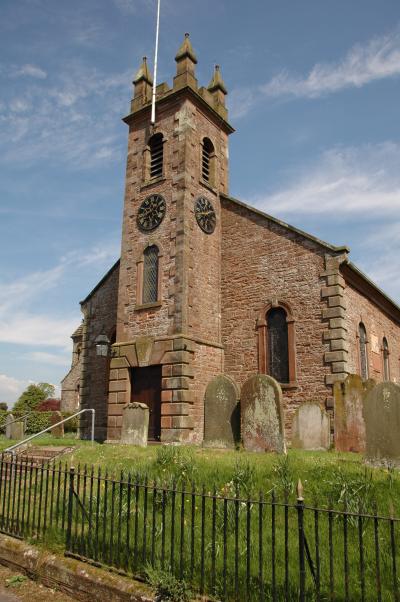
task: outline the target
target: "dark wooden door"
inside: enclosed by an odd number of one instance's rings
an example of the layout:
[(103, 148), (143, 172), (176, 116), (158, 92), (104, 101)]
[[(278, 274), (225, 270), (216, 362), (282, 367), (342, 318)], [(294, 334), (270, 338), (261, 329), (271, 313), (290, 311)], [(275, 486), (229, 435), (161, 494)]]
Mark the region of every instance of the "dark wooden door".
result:
[(150, 411), (149, 422), (149, 431), (148, 436), (149, 440), (153, 440), (159, 441), (161, 434), (161, 383), (162, 369), (161, 365), (157, 365), (141, 368), (133, 368), (131, 375), (131, 401), (144, 403), (148, 406)]

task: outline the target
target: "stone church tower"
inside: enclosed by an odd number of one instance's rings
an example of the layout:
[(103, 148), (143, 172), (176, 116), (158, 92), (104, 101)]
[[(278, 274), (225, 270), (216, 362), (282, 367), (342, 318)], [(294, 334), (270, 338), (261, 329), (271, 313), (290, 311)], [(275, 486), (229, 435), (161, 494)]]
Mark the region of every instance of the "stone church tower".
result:
[(234, 130), (227, 121), (225, 102), (226, 90), (217, 66), (208, 88), (199, 88), (195, 72), (197, 60), (187, 33), (176, 57), (177, 70), (172, 89), (166, 83), (157, 86), (156, 122), (153, 128), (150, 123), (152, 81), (145, 58), (134, 80), (134, 97), (131, 103), (131, 113), (124, 120), (129, 128), (129, 132), (117, 314), (116, 341), (113, 346), (110, 371), (107, 439), (119, 439), (123, 406), (131, 400), (143, 401), (151, 407), (149, 438), (164, 441), (201, 441), (203, 417), (202, 401), (207, 383), (223, 370), (223, 352), (221, 338), (221, 220), (220, 193), (228, 194), (228, 136)]

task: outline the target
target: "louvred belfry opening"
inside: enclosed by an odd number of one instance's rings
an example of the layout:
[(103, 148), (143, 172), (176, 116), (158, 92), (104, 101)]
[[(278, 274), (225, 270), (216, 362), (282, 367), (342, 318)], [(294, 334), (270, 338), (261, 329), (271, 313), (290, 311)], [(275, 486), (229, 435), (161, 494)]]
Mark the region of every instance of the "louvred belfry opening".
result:
[(212, 143), (208, 138), (205, 138), (203, 142), (202, 159), (202, 177), (206, 182), (210, 182), (211, 176), (211, 159), (213, 151), (214, 151)]
[(150, 178), (155, 178), (163, 176), (163, 135), (160, 133), (152, 136), (150, 140)]

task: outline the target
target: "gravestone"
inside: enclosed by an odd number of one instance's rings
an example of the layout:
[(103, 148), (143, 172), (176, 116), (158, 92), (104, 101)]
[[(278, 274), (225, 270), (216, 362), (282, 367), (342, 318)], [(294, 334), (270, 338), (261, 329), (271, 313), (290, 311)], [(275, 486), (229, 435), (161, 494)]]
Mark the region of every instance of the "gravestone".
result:
[(217, 375), (208, 385), (205, 392), (204, 409), (204, 445), (209, 447), (232, 448), (240, 439), (240, 420), (238, 398), (238, 390), (234, 382), (229, 378), (223, 375)]
[(24, 438), (24, 425), (25, 427), (24, 421), (16, 421), (10, 425), (10, 438), (16, 440), (20, 440)]
[(147, 446), (149, 421), (149, 409), (146, 404), (138, 402), (134, 402), (126, 405), (123, 410), (121, 438), (121, 443), (135, 445), (144, 447)]
[[(57, 426), (52, 426), (51, 431), (52, 436), (57, 438), (61, 438), (64, 437), (64, 424), (61, 424)], [(61, 413), (62, 412), (56, 411), (52, 413), (50, 423), (51, 421), (51, 425), (54, 425), (63, 420), (63, 417)]]
[(9, 424), (14, 421), (14, 417), (12, 414), (8, 414), (6, 417), (5, 422), (5, 435), (7, 439), (11, 439), (11, 428), (12, 424)]
[(373, 463), (381, 465), (400, 465), (400, 386), (391, 382), (384, 382), (375, 386), (368, 394), (365, 398), (363, 412), (365, 422), (366, 438), (366, 458)]
[(277, 381), (268, 375), (255, 375), (247, 380), (242, 387), (241, 396), (241, 425), (243, 445), (246, 450), (255, 451), (275, 451), (283, 453), (286, 451), (284, 434), (282, 408), (282, 391)]
[(365, 426), (363, 414), (363, 403), (365, 398), (368, 393), (375, 385), (375, 381), (371, 380), (363, 381), (359, 375), (353, 374), (349, 374), (344, 382), (337, 382), (334, 386), (334, 417), (335, 449), (342, 451), (347, 451), (364, 453), (365, 449)]
[(292, 426), (292, 447), (295, 448), (309, 450), (327, 450), (330, 446), (330, 428), (329, 417), (325, 410), (316, 403), (307, 402), (298, 407), (293, 417)]

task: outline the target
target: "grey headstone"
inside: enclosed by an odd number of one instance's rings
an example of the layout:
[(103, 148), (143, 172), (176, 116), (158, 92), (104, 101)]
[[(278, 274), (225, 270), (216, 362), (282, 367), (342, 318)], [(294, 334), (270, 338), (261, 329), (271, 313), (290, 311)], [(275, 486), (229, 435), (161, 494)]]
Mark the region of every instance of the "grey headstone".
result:
[(369, 391), (375, 386), (375, 381), (371, 380), (363, 381), (359, 375), (353, 374), (349, 374), (345, 381), (335, 383), (333, 391), (334, 393), (334, 420), (335, 448), (340, 451), (347, 451), (364, 453), (365, 449), (365, 426), (363, 414), (363, 406), (364, 400)]
[(243, 385), (241, 393), (241, 416), (242, 438), (245, 449), (253, 451), (270, 451), (285, 452), (285, 445), (282, 408), (282, 392), (278, 383), (272, 377), (265, 375), (257, 375), (248, 379)]
[(11, 414), (9, 414), (6, 416), (5, 423), (5, 434), (7, 439), (11, 439), (11, 426), (13, 426), (9, 423), (13, 422), (14, 418), (15, 417)]
[(24, 421), (17, 421), (10, 425), (10, 438), (16, 440), (20, 440), (24, 438)]
[[(64, 424), (61, 424), (57, 426), (53, 426), (51, 430), (51, 433), (53, 437), (60, 438), (64, 437)], [(61, 412), (57, 411), (53, 411), (51, 417), (51, 425), (54, 425), (63, 420), (63, 416)]]
[(121, 443), (135, 445), (144, 447), (147, 446), (148, 437), (149, 415), (149, 409), (146, 404), (138, 402), (126, 404), (123, 410), (121, 438)]
[(238, 390), (234, 382), (229, 378), (223, 375), (217, 375), (208, 385), (205, 392), (204, 409), (204, 445), (209, 447), (232, 448), (240, 441), (240, 420), (238, 398)]
[(329, 417), (325, 410), (316, 403), (307, 402), (298, 407), (293, 417), (292, 426), (292, 447), (295, 448), (309, 450), (327, 450), (330, 446), (330, 426)]
[(366, 436), (366, 458), (372, 462), (378, 464), (391, 464), (400, 465), (400, 386), (394, 383), (388, 382), (384, 382), (375, 386), (368, 394), (365, 398), (363, 412), (365, 422)]

